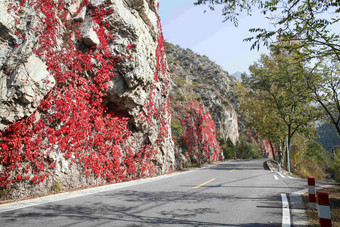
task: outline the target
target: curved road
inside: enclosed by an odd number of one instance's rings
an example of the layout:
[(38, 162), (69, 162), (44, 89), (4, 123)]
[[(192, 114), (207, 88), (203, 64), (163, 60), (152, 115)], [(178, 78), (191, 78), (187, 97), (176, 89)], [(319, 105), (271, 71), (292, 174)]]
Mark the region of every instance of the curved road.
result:
[(306, 181), (302, 179), (289, 178), (265, 168), (264, 160), (246, 160), (230, 161), (204, 168), (141, 181), (116, 185), (111, 188), (95, 189), (87, 193), (76, 192), (69, 196), (62, 194), (51, 199), (43, 198), (40, 202), (28, 201), (23, 203), (0, 205), (0, 226), (285, 226), (286, 221), (290, 222), (289, 209), (287, 218), (282, 216), (287, 210), (283, 208), (283, 196), (289, 197), (289, 193), (306, 188)]

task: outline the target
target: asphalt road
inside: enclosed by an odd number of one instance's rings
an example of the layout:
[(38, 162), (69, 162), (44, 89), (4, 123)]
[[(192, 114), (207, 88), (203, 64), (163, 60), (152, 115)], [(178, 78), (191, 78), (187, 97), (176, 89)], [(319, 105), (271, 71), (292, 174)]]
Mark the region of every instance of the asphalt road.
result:
[(282, 194), (288, 196), (290, 192), (296, 191), (306, 188), (305, 180), (293, 178), (289, 178), (264, 168), (264, 160), (241, 160), (239, 161), (230, 161), (205, 168), (172, 175), (149, 181), (129, 185), (119, 188), (67, 199), (59, 198), (58, 201), (41, 204), (18, 209), (14, 208), (8, 211), (0, 210), (0, 226), (282, 226), (283, 212)]

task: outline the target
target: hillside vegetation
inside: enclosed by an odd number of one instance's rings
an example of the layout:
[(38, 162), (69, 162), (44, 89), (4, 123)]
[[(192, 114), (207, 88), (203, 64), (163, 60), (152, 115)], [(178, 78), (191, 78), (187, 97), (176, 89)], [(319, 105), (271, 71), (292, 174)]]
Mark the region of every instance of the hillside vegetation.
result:
[[(258, 158), (267, 152), (265, 142), (255, 135), (255, 139), (246, 133), (245, 122), (238, 110), (239, 102), (235, 92), (237, 81), (218, 65), (211, 61), (208, 57), (199, 55), (189, 49), (185, 49), (166, 42), (165, 45), (167, 56), (170, 75), (172, 79), (172, 89), (170, 93), (170, 107), (172, 114), (172, 127), (173, 137), (177, 151), (176, 159), (182, 160), (182, 155), (187, 155), (188, 145), (197, 143), (190, 142), (185, 131), (188, 127), (188, 122), (192, 120), (192, 126), (194, 122), (201, 122), (195, 115), (202, 112), (197, 107), (201, 105), (207, 117), (203, 127), (215, 131), (216, 126), (216, 131), (213, 144), (219, 143), (222, 150), (218, 149), (219, 152), (223, 151), (224, 158), (232, 159), (235, 158)], [(184, 164), (188, 159), (183, 159)], [(222, 155), (218, 154), (219, 158)], [(213, 149), (217, 149), (212, 146)]]

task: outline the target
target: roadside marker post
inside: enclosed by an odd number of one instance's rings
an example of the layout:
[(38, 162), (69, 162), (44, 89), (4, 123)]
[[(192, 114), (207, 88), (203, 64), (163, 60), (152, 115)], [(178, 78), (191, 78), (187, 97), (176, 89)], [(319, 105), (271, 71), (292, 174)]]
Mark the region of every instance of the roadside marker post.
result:
[(315, 182), (315, 178), (313, 177), (308, 177), (308, 185), (309, 199), (309, 203), (312, 207), (314, 210), (316, 206), (316, 197), (315, 193), (316, 195)]
[(330, 209), (329, 198), (328, 193), (322, 192), (317, 192), (318, 210), (319, 222), (319, 226), (322, 227), (331, 227), (331, 220)]
[(281, 163), (282, 162), (278, 161), (278, 172), (280, 172), (280, 169)]

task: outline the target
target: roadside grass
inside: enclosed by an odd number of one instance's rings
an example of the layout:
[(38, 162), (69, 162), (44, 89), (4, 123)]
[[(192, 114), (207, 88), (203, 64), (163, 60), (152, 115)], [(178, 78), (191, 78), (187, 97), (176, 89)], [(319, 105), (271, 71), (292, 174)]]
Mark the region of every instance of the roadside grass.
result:
[[(320, 191), (327, 192), (329, 195), (330, 205), (332, 226), (335, 226), (340, 227), (340, 186), (333, 186), (335, 187), (325, 188)], [(318, 212), (319, 211), (308, 208), (306, 210), (306, 215), (307, 213), (309, 223), (308, 226), (319, 226), (318, 213)], [(309, 207), (308, 204), (308, 193), (302, 194), (302, 198), (305, 204), (305, 207)]]
[(297, 163), (297, 170), (293, 171), (296, 174), (304, 178), (308, 178), (309, 176), (313, 176), (316, 180), (323, 181), (329, 180), (331, 178), (329, 173), (326, 172), (326, 170), (325, 166), (317, 164), (311, 159), (309, 158), (303, 158), (303, 160), (299, 163)]

